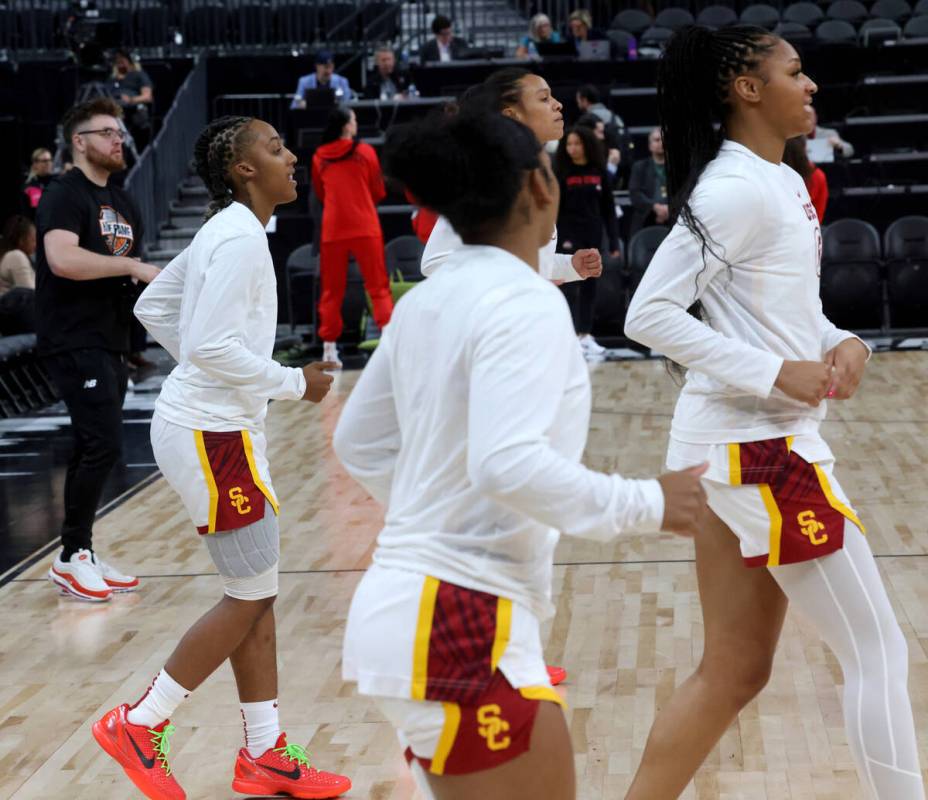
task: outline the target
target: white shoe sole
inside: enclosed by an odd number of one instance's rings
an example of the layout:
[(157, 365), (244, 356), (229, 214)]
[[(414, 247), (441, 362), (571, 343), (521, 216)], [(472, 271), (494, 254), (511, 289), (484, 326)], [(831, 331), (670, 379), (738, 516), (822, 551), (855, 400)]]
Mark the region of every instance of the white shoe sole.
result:
[(108, 602), (111, 598), (111, 594), (104, 597), (98, 597), (82, 593), (66, 580), (56, 575), (51, 568), (48, 574), (48, 579), (57, 587), (60, 594), (67, 596), (74, 597), (89, 602)]
[(135, 584), (137, 585), (127, 587), (123, 586), (116, 586), (108, 583), (109, 588), (111, 589), (113, 593), (130, 593), (138, 591), (140, 587), (140, 584)]

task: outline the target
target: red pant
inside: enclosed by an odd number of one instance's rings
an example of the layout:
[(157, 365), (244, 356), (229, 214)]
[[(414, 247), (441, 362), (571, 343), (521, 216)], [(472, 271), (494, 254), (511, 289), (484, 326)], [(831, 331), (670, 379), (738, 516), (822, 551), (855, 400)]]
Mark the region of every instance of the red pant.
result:
[(325, 342), (335, 342), (340, 336), (343, 329), (341, 309), (346, 289), (349, 255), (353, 255), (359, 266), (365, 288), (371, 300), (374, 319), (381, 329), (389, 323), (393, 308), (392, 297), (385, 265), (383, 240), (381, 236), (375, 236), (329, 242), (322, 242), (320, 251), (321, 295), (319, 305), (319, 337)]

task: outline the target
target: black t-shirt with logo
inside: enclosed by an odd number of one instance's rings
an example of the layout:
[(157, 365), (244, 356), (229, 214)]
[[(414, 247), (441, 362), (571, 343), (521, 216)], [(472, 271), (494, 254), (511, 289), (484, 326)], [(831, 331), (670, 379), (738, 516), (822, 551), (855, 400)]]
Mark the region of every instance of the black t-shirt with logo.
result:
[(36, 297), (36, 325), (39, 352), (44, 355), (91, 347), (128, 353), (132, 307), (138, 292), (128, 276), (88, 280), (73, 280), (57, 276), (49, 269), (43, 238), (48, 231), (59, 229), (78, 234), (80, 247), (97, 254), (131, 257), (140, 257), (143, 230), (140, 213), (136, 204), (123, 189), (110, 185), (101, 187), (90, 181), (78, 167), (53, 180), (43, 194), (37, 210)]

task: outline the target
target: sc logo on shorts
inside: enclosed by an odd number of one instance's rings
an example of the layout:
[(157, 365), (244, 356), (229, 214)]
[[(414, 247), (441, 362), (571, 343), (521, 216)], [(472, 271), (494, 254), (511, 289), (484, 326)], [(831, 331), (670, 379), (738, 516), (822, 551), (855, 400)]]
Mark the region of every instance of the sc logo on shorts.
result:
[(249, 498), (243, 494), (241, 487), (236, 486), (229, 490), (229, 497), (232, 506), (236, 508), (237, 513), (241, 515), (247, 515), (252, 509), (249, 504)]
[(828, 542), (828, 534), (818, 535), (820, 531), (825, 531), (825, 525), (816, 519), (814, 511), (810, 510), (806, 510), (797, 515), (797, 521), (804, 536), (808, 537), (812, 545), (818, 546)]
[(512, 739), (508, 736), (500, 736), (510, 730), (510, 724), (501, 718), (501, 707), (497, 704), (488, 704), (479, 707), (477, 711), (477, 719), (479, 724), (478, 731), (479, 735), (486, 739), (488, 748), (492, 751), (504, 750), (510, 746)]

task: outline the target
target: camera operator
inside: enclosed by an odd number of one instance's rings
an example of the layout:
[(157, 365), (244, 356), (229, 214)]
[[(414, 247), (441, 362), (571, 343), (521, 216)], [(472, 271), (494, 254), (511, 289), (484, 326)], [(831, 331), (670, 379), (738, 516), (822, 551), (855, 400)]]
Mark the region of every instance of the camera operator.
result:
[(153, 96), (153, 83), (150, 77), (132, 57), (127, 50), (120, 48), (115, 51), (112, 57), (112, 69), (110, 77), (106, 83), (107, 92), (122, 106), (125, 121), (135, 141), (138, 152), (142, 151), (151, 137), (151, 128)]

